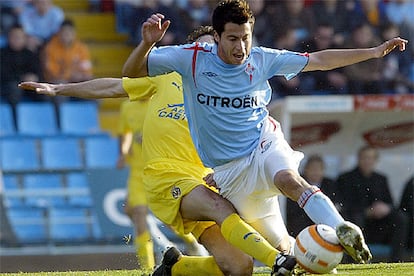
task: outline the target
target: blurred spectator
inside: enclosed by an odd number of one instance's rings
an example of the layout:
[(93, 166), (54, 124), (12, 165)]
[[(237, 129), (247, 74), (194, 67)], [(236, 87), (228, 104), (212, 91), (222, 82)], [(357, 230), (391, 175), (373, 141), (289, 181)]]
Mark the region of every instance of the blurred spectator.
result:
[(116, 1), (117, 21), (119, 24), (120, 30), (126, 31), (129, 35), (128, 44), (135, 45), (141, 40), (141, 25), (145, 19), (149, 17), (155, 12), (163, 14), (167, 20), (171, 20), (171, 24), (166, 34), (160, 42), (161, 45), (174, 44), (185, 40), (187, 34), (191, 28), (184, 20), (178, 9), (171, 0), (140, 0), (139, 4), (128, 1)]
[[(338, 69), (327, 71), (317, 71), (304, 73), (303, 77), (307, 84), (305, 94), (343, 94), (347, 93), (347, 78), (343, 71), (343, 67)], [(332, 25), (328, 23), (320, 23), (316, 29), (315, 33), (311, 35), (309, 40), (305, 41), (302, 46), (301, 52), (314, 52), (337, 47), (334, 43), (334, 29)]]
[[(354, 94), (380, 94), (384, 92), (383, 88), (382, 73), (384, 61), (383, 59), (371, 59), (367, 61), (345, 67), (343, 70), (348, 79), (348, 83), (349, 93)], [(372, 27), (368, 22), (364, 22), (354, 28), (352, 32), (350, 42), (346, 44), (346, 48), (369, 48), (380, 44), (380, 40), (375, 34)]]
[(135, 26), (133, 31), (130, 30), (131, 26), (130, 20), (134, 17), (135, 9), (139, 7), (142, 4), (140, 0), (115, 0), (115, 8), (116, 24), (116, 28), (117, 32), (126, 34), (135, 33)]
[[(386, 13), (389, 20), (394, 23), (398, 25), (401, 31), (401, 35), (405, 38), (412, 42), (414, 39), (414, 0), (388, 0), (386, 3)], [(410, 47), (412, 53), (414, 54), (414, 44), (411, 43), (406, 46)]]
[(23, 100), (38, 100), (43, 98), (28, 92), (25, 92), (17, 87), (18, 83), (25, 81), (40, 81), (41, 71), (38, 53), (31, 52), (27, 47), (27, 36), (21, 25), (15, 25), (10, 28), (8, 35), (8, 43), (6, 47), (1, 49), (0, 53), (1, 75), (1, 100), (11, 104), (15, 120), (16, 118), (16, 110), (15, 108), (18, 103)]
[(287, 25), (292, 26), (295, 30), (296, 37), (298, 41), (302, 41), (308, 37), (314, 30), (316, 26), (313, 10), (310, 8), (305, 8), (305, 0), (283, 0), (278, 6), (271, 25), (275, 28), (275, 32), (282, 30)]
[(260, 0), (248, 0), (249, 5), (255, 17), (253, 44), (256, 45), (268, 47), (271, 47), (273, 42), (273, 37), (274, 33), (269, 30), (269, 23), (272, 19), (272, 14), (268, 13), (266, 4), (270, 1)]
[(15, 25), (19, 23), (19, 15), (21, 11), (22, 11), (24, 7), (30, 0), (4, 0), (0, 2), (0, 48), (4, 47), (7, 42), (7, 35), (10, 28)]
[[(325, 177), (325, 165), (324, 161), (322, 157), (318, 155), (310, 155), (306, 162), (304, 166), (302, 175), (311, 185), (315, 185), (319, 187), (333, 202), (335, 202), (336, 190), (335, 183), (332, 179)], [(304, 211), (297, 203), (297, 202), (287, 199), (286, 212), (287, 226), (289, 234), (295, 237), (298, 233), (306, 227), (310, 225), (315, 224), (309, 218)]]
[[(301, 74), (288, 81), (284, 77), (280, 76), (275, 76), (270, 79), (269, 82), (273, 90), (272, 100), (283, 97), (291, 95), (301, 95), (301, 78), (304, 76)], [(278, 31), (274, 39), (274, 48), (283, 50), (283, 49), (295, 51), (298, 50), (298, 42), (297, 37), (295, 33), (295, 29), (287, 25), (280, 31)]]
[(367, 243), (372, 244), (385, 244), (391, 246), (392, 252), (389, 261), (396, 262), (403, 260), (405, 254), (406, 242), (408, 234), (408, 219), (403, 212), (394, 207), (386, 176), (374, 170), (379, 159), (379, 152), (374, 147), (368, 146), (364, 146), (358, 152), (358, 165), (353, 169), (340, 175), (337, 180), (337, 193), (338, 199), (341, 205), (341, 212), (345, 219), (360, 225), (365, 235)]
[(333, 43), (338, 46), (344, 45), (346, 37), (347, 38), (351, 30), (349, 25), (350, 19), (350, 12), (353, 7), (353, 1), (347, 0), (317, 0), (312, 5), (313, 12), (315, 16), (317, 26), (329, 22), (333, 26), (334, 32)]
[(44, 71), (46, 81), (52, 83), (63, 83), (84, 81), (92, 78), (92, 64), (88, 47), (76, 37), (76, 32), (74, 24), (71, 20), (68, 19), (62, 22), (59, 32), (46, 44), (44, 51), (44, 62), (45, 66)]
[[(92, 12), (114, 12), (114, 7), (115, 3), (113, 2), (116, 0), (88, 0), (89, 7), (89, 11)], [(136, 3), (137, 0), (135, 0)]]
[(351, 18), (353, 19), (348, 22), (353, 26), (350, 27), (355, 27), (355, 25), (359, 25), (362, 22), (368, 22), (373, 28), (378, 36), (379, 29), (381, 25), (386, 23), (388, 20), (387, 14), (385, 8), (385, 4), (383, 0), (356, 0), (354, 8), (351, 14)]
[(58, 31), (60, 26), (64, 19), (64, 13), (62, 9), (54, 5), (51, 0), (32, 0), (33, 5), (26, 5), (20, 15), (19, 19), (25, 31), (29, 36), (28, 47), (32, 50), (36, 50), (43, 45)]
[(414, 234), (413, 230), (414, 226), (414, 210), (413, 212), (414, 204), (414, 177), (413, 175), (407, 182), (404, 187), (400, 202), (400, 206), (399, 209), (406, 214), (409, 219), (408, 228), (407, 248), (412, 252), (413, 252), (414, 248), (413, 244), (414, 240)]
[(191, 29), (195, 29), (201, 25), (209, 25), (210, 23), (210, 16), (211, 10), (209, 5), (208, 4), (208, 0), (186, 0), (186, 4), (183, 8), (187, 13), (192, 22), (192, 26), (190, 26)]
[[(410, 73), (411, 67), (414, 61), (413, 53), (409, 51), (400, 52), (398, 51), (393, 51), (383, 58), (384, 65), (383, 70), (383, 76), (385, 87), (385, 91), (392, 94), (397, 93), (397, 94), (410, 93), (414, 93), (414, 80), (410, 79)], [(381, 33), (382, 39), (387, 40), (391, 39), (391, 38), (400, 36), (399, 28), (398, 25), (391, 23), (383, 26)]]

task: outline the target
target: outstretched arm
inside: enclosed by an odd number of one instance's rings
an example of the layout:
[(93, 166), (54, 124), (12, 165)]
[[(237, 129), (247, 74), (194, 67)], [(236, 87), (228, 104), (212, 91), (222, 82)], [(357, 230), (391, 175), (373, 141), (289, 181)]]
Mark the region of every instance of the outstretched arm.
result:
[(142, 40), (138, 46), (136, 47), (128, 58), (123, 67), (122, 75), (129, 77), (142, 77), (148, 75), (147, 65), (148, 55), (150, 51), (155, 44), (162, 39), (170, 24), (170, 20), (167, 20), (162, 23), (160, 22), (164, 19), (164, 15), (158, 13), (154, 14), (143, 23), (141, 31), (142, 33)]
[(28, 90), (32, 90), (39, 94), (42, 94), (50, 96), (69, 96), (87, 99), (113, 98), (122, 97), (127, 97), (128, 95), (123, 88), (122, 83), (122, 79), (118, 78), (102, 78), (77, 83), (57, 84), (42, 83), (34, 82), (23, 82), (19, 84), (20, 88)]
[(398, 47), (400, 51), (404, 51), (408, 42), (407, 40), (398, 37), (387, 41), (377, 47), (360, 49), (332, 49), (324, 50), (312, 53), (309, 54), (309, 61), (307, 65), (304, 69), (304, 72), (308, 71), (325, 70), (329, 70), (350, 65), (364, 61), (374, 58), (380, 58), (386, 55), (396, 48)]

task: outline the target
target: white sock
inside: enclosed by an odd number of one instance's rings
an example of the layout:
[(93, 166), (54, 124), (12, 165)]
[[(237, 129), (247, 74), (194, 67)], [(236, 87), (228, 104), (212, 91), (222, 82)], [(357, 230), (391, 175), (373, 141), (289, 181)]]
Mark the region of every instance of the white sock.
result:
[(331, 200), (316, 186), (312, 186), (309, 190), (304, 191), (297, 202), (301, 208), (303, 208), (306, 213), (312, 221), (316, 224), (324, 224), (336, 229), (336, 226), (344, 221), (344, 220), (335, 207)]

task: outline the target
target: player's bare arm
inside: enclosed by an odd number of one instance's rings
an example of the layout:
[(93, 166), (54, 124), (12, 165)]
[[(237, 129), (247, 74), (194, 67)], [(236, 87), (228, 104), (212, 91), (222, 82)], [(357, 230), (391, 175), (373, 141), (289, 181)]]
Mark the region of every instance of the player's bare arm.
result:
[(332, 49), (324, 50), (312, 53), (309, 54), (309, 61), (303, 72), (320, 70), (324, 71), (346, 66), (374, 58), (379, 58), (383, 57), (389, 53), (396, 48), (399, 48), (400, 51), (404, 51), (408, 42), (407, 40), (398, 37), (387, 41), (376, 47), (371, 48), (355, 49)]
[(42, 83), (34, 82), (23, 82), (19, 84), (19, 87), (26, 90), (31, 90), (37, 92), (35, 93), (51, 96), (69, 96), (87, 99), (112, 98), (122, 97), (126, 97), (128, 96), (122, 86), (122, 79), (118, 78), (102, 78), (77, 83), (57, 84)]
[(142, 40), (138, 46), (136, 47), (128, 58), (123, 67), (122, 75), (129, 77), (142, 77), (148, 75), (147, 67), (147, 63), (148, 55), (153, 46), (162, 39), (166, 32), (170, 24), (169, 20), (162, 22), (164, 15), (158, 13), (152, 15), (143, 23), (141, 31), (142, 33)]

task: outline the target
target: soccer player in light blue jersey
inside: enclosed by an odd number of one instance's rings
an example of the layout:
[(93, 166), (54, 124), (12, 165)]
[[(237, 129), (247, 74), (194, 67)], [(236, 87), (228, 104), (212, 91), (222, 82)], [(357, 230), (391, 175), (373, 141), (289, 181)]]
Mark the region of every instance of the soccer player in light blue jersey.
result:
[(132, 77), (153, 76), (175, 71), (181, 75), (183, 80), (185, 109), (193, 142), (201, 159), (205, 166), (214, 168), (214, 179), (222, 195), (233, 203), (241, 217), (255, 228), (274, 246), (283, 251), (289, 251), (292, 245), (292, 241), (287, 232), (279, 210), (277, 196), (282, 194), (297, 202), (314, 222), (326, 224), (336, 229), (338, 238), (348, 254), (361, 264), (370, 260), (371, 255), (358, 226), (344, 220), (335, 208), (330, 199), (315, 186), (310, 185), (298, 174), (298, 167), (303, 154), (292, 149), (284, 138), (280, 124), (269, 116), (266, 107), (271, 97), (271, 89), (267, 80), (275, 75), (285, 76), (289, 80), (302, 71), (328, 70), (353, 64), (373, 58), (381, 58), (397, 47), (403, 52), (408, 41), (400, 38), (391, 39), (376, 47), (361, 49), (343, 49), (327, 50), (311, 53), (302, 53), (259, 47), (252, 47), (252, 35), (255, 19), (245, 0), (225, 0), (218, 4), (213, 13), (212, 22), (215, 33), (215, 44), (200, 43), (154, 48), (155, 44), (163, 37), (170, 23), (162, 14), (153, 14), (142, 26), (142, 35), (143, 39), (124, 64), (123, 74)]

